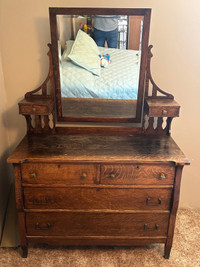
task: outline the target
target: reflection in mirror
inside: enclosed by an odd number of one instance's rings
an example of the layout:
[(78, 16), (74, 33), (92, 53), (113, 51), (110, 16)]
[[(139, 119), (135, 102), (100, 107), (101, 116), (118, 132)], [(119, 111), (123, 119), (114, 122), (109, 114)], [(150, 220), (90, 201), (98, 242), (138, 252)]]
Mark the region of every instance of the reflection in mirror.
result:
[(79, 117), (100, 118), (104, 117), (121, 118), (134, 118), (136, 114), (136, 110), (139, 84), (142, 38), (143, 22), (144, 16), (108, 15), (95, 15), (97, 16), (87, 15), (83, 16), (77, 15), (57, 15), (57, 25), (59, 64), (61, 91), (62, 110), (63, 116), (70, 117)]

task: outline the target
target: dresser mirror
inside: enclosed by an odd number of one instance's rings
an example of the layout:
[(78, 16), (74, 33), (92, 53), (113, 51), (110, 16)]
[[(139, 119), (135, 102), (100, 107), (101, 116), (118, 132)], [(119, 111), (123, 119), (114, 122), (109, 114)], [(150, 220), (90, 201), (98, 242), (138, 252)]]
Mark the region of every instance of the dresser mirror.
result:
[[(144, 82), (150, 22), (151, 9), (124, 9), (78, 8), (50, 8), (50, 20), (53, 62), (55, 78), (57, 115), (57, 121), (74, 122), (106, 122), (111, 123), (120, 122), (140, 122), (141, 120), (144, 89)], [(105, 33), (106, 39), (105, 43), (101, 43), (102, 33)], [(112, 40), (108, 35), (108, 31), (112, 33)]]

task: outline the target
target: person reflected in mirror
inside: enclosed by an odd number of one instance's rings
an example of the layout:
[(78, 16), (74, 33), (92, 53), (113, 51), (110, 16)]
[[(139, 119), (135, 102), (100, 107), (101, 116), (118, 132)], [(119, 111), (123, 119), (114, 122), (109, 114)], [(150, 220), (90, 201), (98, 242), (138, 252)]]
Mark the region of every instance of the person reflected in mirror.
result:
[(118, 16), (114, 15), (98, 15), (94, 16), (94, 27), (93, 38), (98, 46), (105, 47), (105, 42), (107, 42), (108, 47), (111, 48), (117, 48), (118, 36)]

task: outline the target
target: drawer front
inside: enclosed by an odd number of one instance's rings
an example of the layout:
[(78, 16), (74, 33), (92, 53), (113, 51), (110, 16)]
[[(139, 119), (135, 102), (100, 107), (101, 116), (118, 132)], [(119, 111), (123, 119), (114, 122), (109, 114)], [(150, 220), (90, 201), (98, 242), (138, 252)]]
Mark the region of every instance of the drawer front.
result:
[(30, 115), (28, 114), (39, 115), (47, 115), (51, 112), (50, 111), (48, 106), (36, 105), (19, 105), (19, 110), (20, 114), (26, 114)]
[(169, 210), (170, 206), (172, 193), (172, 189), (133, 189), (127, 188), (125, 189), (103, 188), (97, 187), (99, 188), (24, 188), (25, 208), (36, 209), (52, 209), (56, 208), (69, 209), (102, 209), (125, 210), (151, 210), (155, 209), (164, 210)]
[(149, 110), (149, 114), (150, 118), (151, 116), (158, 117), (178, 117), (179, 115), (179, 107), (151, 107)]
[(96, 170), (96, 166), (91, 164), (55, 164), (33, 163), (35, 164), (28, 163), (24, 163), (26, 164), (22, 164), (22, 180), (24, 183), (37, 184), (35, 183), (48, 184), (92, 184), (97, 182)]
[(130, 184), (141, 185), (172, 185), (174, 182), (175, 171), (175, 167), (172, 165), (152, 165), (154, 164), (150, 165), (134, 164), (133, 165), (127, 164), (119, 165), (121, 164), (108, 165), (110, 164), (106, 164), (101, 166), (101, 174), (100, 183), (103, 184), (115, 184), (122, 185), (122, 184), (126, 185)]
[(26, 216), (27, 236), (58, 236), (62, 235), (71, 236), (124, 236), (124, 235), (141, 237), (139, 236), (162, 236), (166, 237), (167, 235), (168, 224), (169, 214), (165, 213), (147, 213), (149, 214), (141, 213), (103, 213), (81, 212), (62, 212), (58, 213), (54, 212), (46, 212), (42, 213), (27, 213)]

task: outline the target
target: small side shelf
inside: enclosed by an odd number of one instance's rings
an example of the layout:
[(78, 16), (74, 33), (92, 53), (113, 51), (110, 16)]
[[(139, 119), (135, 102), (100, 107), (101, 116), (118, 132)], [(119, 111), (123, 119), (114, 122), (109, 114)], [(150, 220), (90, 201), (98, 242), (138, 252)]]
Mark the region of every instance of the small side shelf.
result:
[(39, 99), (23, 99), (23, 100), (19, 102), (19, 113), (23, 115), (48, 115), (52, 113), (53, 109), (53, 100), (50, 98), (42, 99), (43, 98)]
[(18, 103), (19, 107), (19, 113), (25, 116), (27, 124), (27, 133), (30, 134), (36, 133), (39, 134), (44, 133), (48, 133), (50, 134), (55, 132), (55, 123), (54, 106), (54, 102), (52, 98), (48, 97), (45, 98), (43, 97), (40, 98), (36, 96), (32, 96), (32, 98), (23, 99), (23, 100)]
[(149, 97), (151, 98), (146, 98), (144, 102), (144, 113), (143, 128), (143, 132), (147, 134), (170, 135), (170, 131), (172, 119), (176, 117), (179, 117), (180, 105), (173, 99), (165, 97), (163, 98), (153, 98)]
[(161, 99), (157, 98), (159, 99), (145, 99), (144, 110), (145, 108), (145, 113), (150, 117), (179, 117), (180, 106), (175, 100), (171, 99)]

